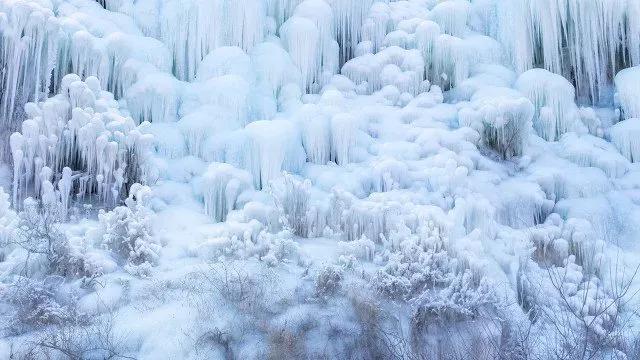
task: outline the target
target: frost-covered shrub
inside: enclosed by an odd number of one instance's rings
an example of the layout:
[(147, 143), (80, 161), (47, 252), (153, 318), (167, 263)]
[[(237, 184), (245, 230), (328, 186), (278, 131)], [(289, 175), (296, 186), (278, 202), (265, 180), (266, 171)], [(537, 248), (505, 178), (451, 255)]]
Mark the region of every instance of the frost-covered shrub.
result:
[(326, 297), (335, 294), (339, 289), (344, 276), (342, 267), (337, 266), (333, 265), (329, 265), (322, 268), (316, 276), (315, 281), (315, 292), (316, 296), (321, 297)]
[(412, 300), (412, 304), (414, 309), (413, 321), (424, 323), (428, 322), (430, 318), (436, 317), (445, 320), (453, 320), (471, 318), (478, 315), (483, 306), (492, 305), (495, 301), (494, 293), (492, 289), (492, 284), (484, 277), (477, 280), (475, 275), (472, 270), (467, 270), (462, 273), (457, 275), (444, 287), (440, 289), (433, 289), (422, 292), (418, 297)]
[(387, 263), (377, 273), (373, 279), (373, 286), (380, 293), (392, 299), (409, 301), (414, 309), (414, 319), (430, 316), (446, 319), (461, 319), (471, 317), (477, 314), (481, 307), (493, 303), (489, 281), (476, 270), (470, 267), (464, 259), (449, 247), (447, 235), (432, 221), (419, 226), (417, 233), (401, 232), (393, 232), (387, 244), (397, 244), (392, 246)]
[(285, 174), (281, 181), (273, 182), (270, 190), (273, 196), (277, 206), (281, 213), (281, 220), (284, 224), (285, 228), (291, 229), (294, 234), (306, 238), (320, 236), (324, 230), (327, 222), (325, 211), (317, 205), (312, 203), (311, 194), (312, 183), (308, 180), (302, 181), (289, 174)]
[(6, 241), (9, 248), (25, 250), (25, 255), (17, 255), (24, 261), (19, 263), (14, 271), (31, 276), (39, 277), (45, 275), (57, 275), (65, 277), (82, 278), (94, 278), (100, 275), (99, 267), (87, 260), (82, 249), (72, 243), (62, 229), (63, 207), (61, 203), (54, 201), (50, 202), (40, 201), (29, 198), (24, 201), (23, 210), (18, 215), (18, 222), (17, 227), (13, 233)]
[(79, 321), (81, 316), (74, 305), (78, 297), (64, 285), (64, 278), (57, 276), (48, 276), (41, 280), (19, 277), (12, 283), (8, 285), (3, 285), (0, 292), (2, 300), (12, 307), (9, 325), (13, 332), (19, 333), (48, 325), (60, 324), (71, 321)]
[(0, 260), (4, 261), (4, 258), (11, 249), (8, 249), (7, 246), (14, 237), (19, 223), (18, 215), (11, 209), (10, 204), (9, 196), (0, 186)]
[(100, 226), (96, 235), (103, 246), (115, 254), (129, 272), (140, 275), (149, 275), (150, 268), (157, 263), (161, 248), (153, 234), (152, 228), (153, 212), (148, 206), (148, 202), (151, 192), (149, 188), (135, 183), (131, 188), (129, 197), (125, 200), (125, 206), (117, 207), (109, 212), (102, 211), (99, 215)]
[(610, 269), (610, 285), (600, 279), (597, 274), (592, 274), (576, 263), (576, 256), (570, 255), (560, 264), (542, 268), (527, 262), (521, 263), (518, 278), (519, 302), (535, 321), (549, 329), (547, 336), (549, 342), (543, 345), (541, 350), (553, 354), (562, 353), (564, 358), (570, 359), (587, 357), (594, 358), (611, 351), (617, 351), (624, 332), (628, 325), (621, 317), (627, 305), (634, 295), (629, 290), (636, 274), (627, 274), (620, 268)]
[(495, 89), (481, 91), (472, 96), (472, 108), (464, 108), (459, 112), (460, 123), (476, 129), (481, 135), (483, 143), (497, 152), (504, 159), (522, 155), (528, 140), (531, 127), (531, 120), (534, 114), (534, 108), (530, 101), (509, 89)]

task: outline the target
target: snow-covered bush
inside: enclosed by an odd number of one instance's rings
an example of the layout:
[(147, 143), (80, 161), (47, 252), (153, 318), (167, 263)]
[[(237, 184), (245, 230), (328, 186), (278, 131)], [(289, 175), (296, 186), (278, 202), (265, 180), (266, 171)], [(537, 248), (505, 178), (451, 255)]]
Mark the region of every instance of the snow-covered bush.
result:
[(459, 113), (460, 124), (474, 128), (480, 133), (484, 145), (493, 149), (504, 159), (522, 155), (529, 139), (529, 132), (531, 128), (531, 120), (534, 114), (534, 108), (530, 101), (509, 89), (484, 89), (473, 96), (471, 108), (463, 108)]
[(23, 259), (23, 262), (16, 262), (14, 271), (38, 278), (42, 276), (55, 275), (64, 277), (90, 279), (100, 275), (100, 267), (92, 263), (85, 256), (83, 249), (72, 243), (63, 230), (63, 205), (59, 202), (54, 201), (50, 202), (38, 201), (28, 197), (24, 202), (23, 209), (18, 215), (17, 229), (7, 239), (5, 251), (12, 250), (22, 250), (27, 254), (16, 254), (16, 259)]
[(17, 277), (13, 283), (6, 285), (2, 285), (1, 299), (12, 308), (11, 320), (8, 325), (13, 332), (20, 333), (44, 326), (59, 324), (72, 321), (80, 322), (81, 316), (76, 307), (77, 295), (70, 291), (68, 287), (64, 285), (64, 278), (57, 276), (48, 276), (41, 280), (37, 280), (24, 277)]
[(343, 270), (341, 267), (334, 265), (330, 265), (322, 268), (316, 276), (315, 281), (315, 295), (322, 298), (330, 296), (334, 294), (339, 290), (344, 276), (343, 274)]
[(112, 252), (125, 267), (128, 272), (142, 276), (150, 275), (151, 267), (156, 264), (159, 258), (161, 247), (154, 236), (152, 225), (154, 213), (147, 205), (152, 191), (146, 186), (135, 184), (130, 189), (129, 197), (125, 201), (125, 206), (118, 207), (108, 212), (101, 211), (99, 217), (100, 226), (93, 235), (104, 247)]
[(285, 228), (291, 229), (294, 234), (306, 238), (320, 236), (327, 225), (327, 215), (325, 210), (317, 204), (314, 204), (311, 195), (312, 183), (308, 180), (302, 181), (289, 174), (285, 174), (278, 182), (272, 182), (270, 191), (274, 198), (276, 205), (281, 213), (281, 218)]
[(414, 309), (414, 321), (421, 323), (429, 317), (454, 320), (476, 316), (483, 306), (491, 305), (494, 300), (489, 280), (483, 276), (479, 270), (471, 268), (467, 261), (459, 255), (449, 246), (447, 237), (433, 221), (420, 226), (415, 234), (407, 232), (392, 232), (389, 244), (398, 244), (391, 248), (387, 263), (377, 272), (373, 280), (373, 285), (378, 292), (392, 299), (409, 301)]

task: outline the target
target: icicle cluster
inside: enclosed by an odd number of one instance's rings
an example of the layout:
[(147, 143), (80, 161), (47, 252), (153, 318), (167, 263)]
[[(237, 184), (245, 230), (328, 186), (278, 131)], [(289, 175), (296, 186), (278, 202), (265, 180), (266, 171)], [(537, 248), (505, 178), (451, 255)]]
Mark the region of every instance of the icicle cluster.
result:
[(533, 122), (535, 129), (541, 137), (548, 141), (554, 141), (559, 139), (561, 135), (569, 131), (574, 131), (579, 130), (582, 125), (577, 107), (575, 103), (575, 92), (574, 88), (566, 79), (561, 76), (542, 69), (533, 69), (521, 74), (514, 87), (531, 100), (535, 107), (536, 111)]
[(149, 135), (144, 135), (131, 118), (121, 114), (112, 93), (101, 90), (99, 79), (91, 76), (83, 82), (75, 73), (62, 78), (60, 94), (41, 102), (27, 104), (26, 109), (29, 118), (23, 122), (21, 131), (12, 134), (10, 143), (14, 166), (13, 179), (13, 202), (17, 205), (25, 197), (31, 195), (42, 197), (53, 194), (58, 196), (66, 209), (74, 197), (87, 200), (95, 196), (95, 200), (103, 204), (112, 205), (121, 198), (131, 184), (145, 180), (150, 148), (153, 138)]
[(225, 221), (229, 212), (238, 208), (239, 202), (239, 197), (246, 191), (253, 190), (253, 180), (251, 175), (246, 171), (235, 168), (231, 165), (222, 163), (211, 163), (198, 182), (198, 187), (197, 191), (203, 196), (205, 209), (205, 213), (217, 222)]
[(637, 66), (620, 71), (615, 77), (616, 95), (616, 99), (621, 110), (621, 118), (636, 118), (640, 117), (640, 66)]
[[(172, 69), (172, 60), (167, 49), (160, 41), (143, 36), (133, 23), (103, 9), (96, 2), (80, 2), (75, 5), (64, 3), (54, 5), (40, 2), (18, 1), (0, 3), (0, 64), (5, 70), (0, 77), (0, 91), (2, 98), (0, 105), (0, 119), (6, 128), (16, 128), (22, 119), (18, 111), (27, 101), (39, 101), (60, 90), (61, 79), (67, 74), (74, 73), (83, 78), (94, 76), (98, 77), (103, 88), (113, 93), (116, 98), (122, 98), (128, 88), (142, 78)], [(150, 112), (144, 108), (140, 112)]]
[(606, 96), (605, 90), (610, 82), (612, 75), (622, 68), (640, 64), (640, 6), (637, 1), (617, 0), (595, 0), (591, 1), (573, 0), (517, 0), (517, 1), (495, 1), (498, 22), (497, 36), (505, 46), (515, 68), (521, 72), (536, 66), (542, 66), (550, 71), (574, 79), (579, 94), (587, 95), (596, 101)]

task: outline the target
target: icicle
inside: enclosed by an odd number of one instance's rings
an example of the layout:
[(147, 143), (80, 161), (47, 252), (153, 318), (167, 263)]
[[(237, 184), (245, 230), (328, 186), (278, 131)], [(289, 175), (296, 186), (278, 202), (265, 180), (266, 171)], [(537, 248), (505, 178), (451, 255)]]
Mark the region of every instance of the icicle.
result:
[(197, 192), (203, 196), (205, 209), (205, 213), (211, 217), (216, 222), (220, 222), (225, 221), (229, 212), (238, 208), (238, 198), (242, 193), (253, 189), (251, 175), (246, 171), (236, 168), (231, 165), (222, 163), (211, 163), (207, 170), (197, 182)]
[(640, 118), (640, 66), (626, 69), (619, 72), (615, 77), (616, 95), (616, 99), (622, 111), (621, 114), (623, 118)]
[(458, 37), (463, 37), (467, 29), (467, 22), (470, 10), (470, 5), (468, 1), (464, 0), (452, 0), (438, 3), (430, 12), (430, 18), (439, 25), (443, 33)]
[(266, 187), (270, 181), (281, 175), (282, 171), (294, 173), (299, 172), (306, 159), (305, 158), (299, 131), (293, 123), (283, 120), (275, 120), (273, 121), (257, 121), (248, 125), (245, 130), (251, 140), (253, 163), (257, 165), (256, 169), (252, 171), (254, 178), (254, 185), (259, 189)]
[(222, 46), (238, 46), (249, 52), (256, 44), (263, 40), (267, 10), (262, 0), (237, 1), (233, 0), (194, 0), (184, 1), (173, 0), (164, 4), (162, 12), (161, 37), (172, 52), (175, 65), (173, 73), (180, 80), (193, 80), (197, 72), (198, 65), (207, 54), (216, 48)]
[(610, 130), (611, 141), (625, 158), (632, 162), (640, 162), (640, 118), (631, 118), (626, 120), (622, 121), (615, 125)]
[(559, 139), (561, 135), (569, 131), (586, 131), (580, 120), (579, 112), (574, 100), (575, 96), (575, 92), (573, 86), (563, 77), (542, 69), (532, 69), (522, 74), (516, 82), (515, 87), (527, 97), (529, 98), (536, 108), (536, 114), (533, 121), (534, 127), (540, 136), (548, 141), (554, 141)]
[(78, 75), (72, 74), (64, 77), (61, 81), (62, 93), (40, 103), (27, 105), (27, 113), (33, 118), (23, 121), (21, 133), (14, 133), (11, 137), (11, 145), (14, 162), (14, 203), (19, 204), (18, 200), (30, 194), (40, 196), (47, 190), (40, 185), (48, 182), (53, 185), (52, 181), (58, 178), (57, 188), (64, 209), (68, 209), (72, 189), (79, 189), (78, 197), (83, 197), (96, 193), (100, 202), (112, 205), (119, 197), (121, 190), (126, 183), (143, 181), (145, 176), (145, 163), (148, 156), (150, 139), (136, 131), (133, 119), (121, 116), (112, 94), (101, 90), (96, 78), (88, 78), (86, 82), (80, 81)]
[(352, 148), (357, 144), (358, 123), (358, 119), (354, 116), (350, 114), (337, 114), (331, 120), (331, 160), (340, 165), (345, 165), (351, 161), (351, 154)]
[(520, 94), (508, 88), (494, 88), (488, 87), (476, 93), (471, 100), (472, 107), (460, 109), (459, 120), (462, 125), (469, 126), (476, 129), (481, 135), (484, 144), (492, 148), (500, 154), (503, 159), (522, 155), (527, 144), (534, 112), (534, 105)]
[(538, 64), (553, 72), (575, 80), (575, 85), (579, 95), (587, 95), (594, 101), (606, 100), (606, 89), (611, 80), (611, 74), (615, 74), (619, 69), (638, 64), (640, 52), (639, 39), (640, 23), (637, 19), (639, 11), (637, 1), (615, 0), (596, 0), (592, 1), (572, 0), (519, 0), (515, 1), (496, 2), (498, 17), (498, 36), (505, 45), (517, 70), (524, 71)]
[(336, 38), (340, 47), (340, 64), (343, 64), (353, 57), (354, 51), (357, 45), (360, 41), (360, 32), (364, 20), (374, 0), (330, 0), (327, 2), (331, 5), (336, 21)]
[(295, 16), (286, 21), (281, 28), (280, 32), (285, 48), (291, 56), (293, 61), (298, 67), (302, 75), (302, 86), (307, 91), (311, 90), (315, 82), (319, 79), (321, 68), (320, 58), (321, 52), (321, 43), (319, 31), (315, 24), (310, 19)]
[(304, 105), (294, 116), (300, 123), (302, 131), (302, 141), (308, 161), (317, 164), (325, 164), (330, 160), (331, 152), (331, 134), (330, 119), (327, 115), (322, 113), (321, 109), (315, 105)]

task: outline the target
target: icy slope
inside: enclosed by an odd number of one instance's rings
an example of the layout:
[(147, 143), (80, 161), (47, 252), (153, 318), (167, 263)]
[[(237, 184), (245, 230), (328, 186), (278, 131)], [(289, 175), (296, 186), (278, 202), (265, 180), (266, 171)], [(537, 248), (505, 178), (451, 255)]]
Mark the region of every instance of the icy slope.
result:
[(0, 125), (6, 166), (12, 167), (12, 188), (0, 193), (0, 357), (76, 358), (354, 358), (375, 359), (414, 358), (541, 359), (634, 358), (638, 353), (638, 288), (640, 209), (640, 107), (638, 87), (640, 56), (640, 7), (634, 0), (449, 0), (369, 1), (357, 0), (0, 0)]

